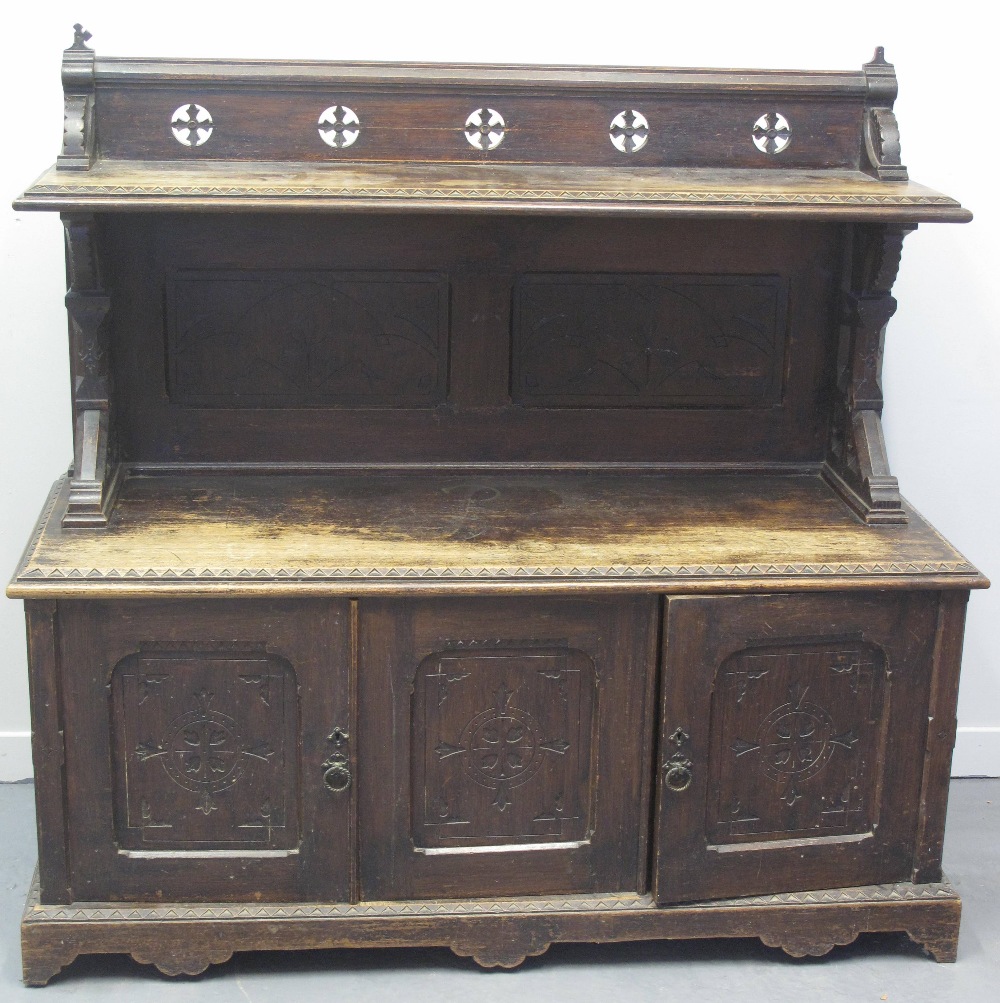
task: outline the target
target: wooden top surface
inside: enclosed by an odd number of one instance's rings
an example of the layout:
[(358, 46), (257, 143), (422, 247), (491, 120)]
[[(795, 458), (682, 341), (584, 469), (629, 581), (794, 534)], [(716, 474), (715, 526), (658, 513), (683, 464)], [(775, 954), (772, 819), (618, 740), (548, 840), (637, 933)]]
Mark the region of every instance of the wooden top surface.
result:
[(779, 216), (814, 219), (966, 222), (973, 216), (955, 200), (916, 183), (879, 181), (860, 171), (832, 171), (694, 168), (622, 168), (526, 164), (278, 163), (203, 161), (191, 166), (169, 162), (99, 160), (89, 172), (49, 169), (13, 203), (15, 208), (67, 211), (114, 210), (316, 210), (512, 211), (519, 213), (599, 213), (623, 215)]
[(908, 525), (865, 527), (817, 475), (650, 473), (473, 472), (468, 474), (398, 473), (300, 475), (180, 474), (129, 477), (106, 529), (61, 529), (67, 481), (58, 482), (7, 594), (12, 597), (193, 595), (198, 594), (360, 594), (373, 592), (622, 589), (687, 593), (776, 589), (861, 588), (977, 588), (989, 582), (914, 511)]

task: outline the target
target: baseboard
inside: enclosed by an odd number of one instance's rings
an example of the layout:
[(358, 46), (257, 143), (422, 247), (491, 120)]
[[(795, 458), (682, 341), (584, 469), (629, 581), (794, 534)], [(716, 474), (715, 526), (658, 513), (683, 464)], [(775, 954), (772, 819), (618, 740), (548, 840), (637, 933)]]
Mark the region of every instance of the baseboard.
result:
[(0, 732), (0, 782), (16, 782), (32, 778), (33, 774), (31, 752), (30, 731), (22, 732)]
[(1000, 727), (959, 727), (952, 762), (952, 777), (1000, 777)]
[[(959, 727), (952, 764), (952, 775), (956, 777), (985, 776), (990, 777), (1000, 777), (1000, 727)], [(33, 772), (31, 767), (30, 732), (0, 732), (0, 782), (14, 782), (31, 778)]]

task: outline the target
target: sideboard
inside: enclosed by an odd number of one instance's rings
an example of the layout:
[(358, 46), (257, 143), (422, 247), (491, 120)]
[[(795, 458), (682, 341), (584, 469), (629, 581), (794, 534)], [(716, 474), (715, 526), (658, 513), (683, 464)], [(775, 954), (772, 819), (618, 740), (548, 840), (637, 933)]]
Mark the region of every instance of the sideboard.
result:
[(921, 223), (972, 218), (955, 200), (908, 181), (893, 110), (897, 79), (882, 53), (853, 73), (98, 58), (80, 26), (64, 57), (65, 135), (59, 159), (14, 205), (62, 213), (66, 237), (75, 460), (53, 489), (7, 594), (26, 603), (40, 863), (22, 922), (24, 980), (42, 985), (80, 953), (124, 952), (167, 973), (197, 973), (241, 950), (441, 944), (484, 965), (512, 967), (556, 942), (754, 936), (797, 956), (822, 954), (869, 931), (904, 931), (940, 961), (955, 960), (961, 901), (942, 875), (941, 859), (966, 600), (989, 582), (901, 497), (882, 438), (881, 358), (903, 238)]

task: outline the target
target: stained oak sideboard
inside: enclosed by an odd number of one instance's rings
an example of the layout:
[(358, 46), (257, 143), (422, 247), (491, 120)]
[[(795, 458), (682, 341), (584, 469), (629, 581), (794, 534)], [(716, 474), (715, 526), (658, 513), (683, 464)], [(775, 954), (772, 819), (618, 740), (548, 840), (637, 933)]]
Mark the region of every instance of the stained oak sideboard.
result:
[(868, 931), (905, 931), (940, 961), (955, 960), (961, 902), (940, 871), (966, 600), (988, 581), (901, 497), (882, 439), (881, 357), (903, 239), (922, 222), (969, 220), (957, 201), (908, 181), (892, 109), (897, 80), (881, 52), (855, 73), (98, 58), (81, 27), (64, 57), (65, 137), (57, 163), (15, 202), (16, 209), (60, 211), (65, 225), (75, 453), (72, 469), (56, 483), (7, 593), (27, 607), (40, 867), (22, 921), (24, 980), (42, 985), (80, 953), (125, 952), (168, 973), (196, 973), (240, 950), (442, 944), (487, 966), (514, 966), (555, 942), (753, 936), (797, 956), (821, 954)]

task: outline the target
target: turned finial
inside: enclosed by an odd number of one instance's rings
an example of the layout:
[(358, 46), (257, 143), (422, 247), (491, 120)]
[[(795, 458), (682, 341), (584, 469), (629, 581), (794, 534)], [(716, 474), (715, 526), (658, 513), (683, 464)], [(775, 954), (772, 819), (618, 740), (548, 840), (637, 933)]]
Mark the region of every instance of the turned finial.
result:
[(89, 47), (85, 44), (92, 37), (91, 33), (83, 28), (81, 24), (78, 23), (73, 25), (74, 31), (74, 38), (73, 43), (70, 47), (71, 50), (81, 50), (90, 51)]

